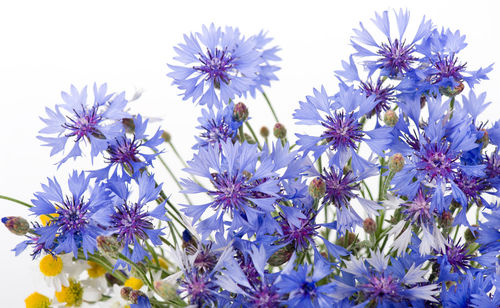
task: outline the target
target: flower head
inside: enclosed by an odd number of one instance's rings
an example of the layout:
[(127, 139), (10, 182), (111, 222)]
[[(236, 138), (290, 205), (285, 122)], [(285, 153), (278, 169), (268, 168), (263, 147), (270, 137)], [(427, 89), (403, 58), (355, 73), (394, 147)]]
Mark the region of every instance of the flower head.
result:
[(221, 142), (225, 142), (233, 140), (236, 136), (238, 132), (238, 128), (242, 125), (242, 122), (236, 121), (233, 117), (234, 104), (227, 105), (221, 109), (217, 109), (217, 113), (214, 112), (214, 108), (202, 109), (202, 116), (198, 118), (200, 125), (198, 128), (202, 131), (200, 135), (196, 137), (198, 143), (192, 148), (196, 148), (210, 146), (220, 146)]
[(84, 87), (80, 92), (72, 85), (70, 93), (62, 92), (63, 104), (56, 105), (54, 110), (46, 109), (48, 117), (41, 120), (48, 126), (39, 131), (41, 134), (56, 135), (55, 137), (39, 136), (40, 140), (44, 141), (46, 146), (52, 147), (51, 156), (64, 150), (69, 140), (74, 140), (74, 144), (69, 152), (60, 162), (60, 165), (70, 158), (75, 158), (81, 155), (81, 150), (80, 145), (87, 142), (91, 148), (91, 158), (96, 156), (107, 148), (107, 140), (111, 139), (118, 135), (122, 130), (119, 120), (129, 115), (124, 110), (127, 103), (124, 92), (117, 95), (113, 93), (107, 94), (107, 85), (103, 84), (99, 88), (94, 83), (94, 99), (93, 103), (87, 104), (87, 87)]
[(185, 43), (175, 48), (178, 55), (174, 58), (182, 65), (168, 65), (173, 70), (168, 75), (183, 93), (185, 100), (191, 98), (203, 105), (207, 104), (210, 109), (213, 105), (221, 106), (223, 102), (227, 103), (236, 96), (240, 96), (244, 94), (255, 86), (263, 59), (256, 45), (259, 41), (255, 39), (243, 37), (237, 28), (227, 27), (223, 30), (211, 24), (208, 28), (204, 26), (201, 33), (197, 33), (184, 36)]

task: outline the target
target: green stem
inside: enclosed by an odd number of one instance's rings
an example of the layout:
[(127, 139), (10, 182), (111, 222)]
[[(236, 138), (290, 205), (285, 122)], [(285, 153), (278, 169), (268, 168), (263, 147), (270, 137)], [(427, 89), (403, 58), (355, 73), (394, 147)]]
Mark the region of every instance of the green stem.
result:
[(16, 199), (11, 197), (0, 195), (0, 199), (4, 199), (9, 201), (17, 203), (29, 208), (33, 207), (33, 205), (31, 205), (22, 201)]
[(271, 111), (276, 122), (279, 123), (279, 121), (275, 111), (269, 99), (265, 93), (266, 92), (262, 92), (263, 95)]
[(255, 140), (258, 146), (259, 150), (262, 150), (262, 148), (256, 134), (255, 133), (253, 129), (249, 123), (247, 122), (249, 121), (245, 121), (245, 124), (246, 126), (249, 130), (251, 134)]
[[(172, 178), (181, 191), (183, 188), (180, 184), (175, 175), (160, 155), (156, 156), (158, 157), (160, 161)], [(191, 206), (192, 204), (192, 202), (187, 194), (183, 193), (184, 196), (187, 201)]]

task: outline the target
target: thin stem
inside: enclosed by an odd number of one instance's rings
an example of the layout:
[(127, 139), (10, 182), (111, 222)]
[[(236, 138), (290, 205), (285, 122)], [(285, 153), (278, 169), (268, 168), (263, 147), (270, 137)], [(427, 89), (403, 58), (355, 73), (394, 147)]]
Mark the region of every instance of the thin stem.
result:
[(177, 151), (175, 147), (171, 141), (168, 141), (168, 143), (172, 149), (174, 153), (181, 162), (183, 165), (183, 166), (187, 168), (188, 166), (184, 160)]
[(4, 199), (9, 201), (17, 203), (29, 208), (33, 207), (33, 205), (31, 205), (22, 201), (16, 199), (11, 197), (0, 195), (0, 199)]
[(248, 122), (249, 121), (245, 121), (245, 124), (246, 126), (249, 130), (251, 134), (256, 142), (258, 146), (259, 150), (262, 150), (262, 148), (256, 134), (255, 133), (252, 127), (251, 126)]
[[(179, 188), (180, 189), (182, 190), (183, 188), (180, 184), (175, 175), (160, 155), (156, 156), (158, 157), (160, 161), (172, 178)], [(183, 193), (184, 196), (189, 204), (192, 205), (192, 202), (187, 194)]]
[(265, 93), (266, 92), (262, 92), (263, 95), (271, 111), (276, 122), (278, 123), (279, 121), (275, 111), (269, 99)]

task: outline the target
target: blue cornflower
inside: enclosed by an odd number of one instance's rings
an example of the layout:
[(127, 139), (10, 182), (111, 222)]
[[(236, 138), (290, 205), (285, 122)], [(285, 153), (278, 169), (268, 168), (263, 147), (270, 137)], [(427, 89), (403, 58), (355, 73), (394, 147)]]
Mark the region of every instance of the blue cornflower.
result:
[(365, 28), (360, 22), (360, 29), (354, 29), (355, 35), (351, 40), (352, 45), (356, 50), (354, 56), (365, 57), (372, 59), (364, 62), (370, 73), (370, 74), (379, 69), (381, 76), (386, 76), (392, 78), (399, 78), (417, 64), (419, 59), (416, 52), (415, 44), (426, 38), (431, 33), (432, 27), (432, 22), (423, 18), (415, 35), (411, 41), (407, 41), (404, 37), (409, 21), (409, 12), (401, 10), (398, 12), (394, 11), (399, 35), (395, 37), (391, 37), (389, 14), (386, 10), (380, 14), (376, 13), (375, 17), (372, 21), (387, 39), (387, 42), (377, 42), (369, 32)]
[(131, 304), (130, 307), (133, 308), (150, 308), (152, 307), (148, 297), (144, 296), (139, 296), (137, 300), (137, 304)]
[(368, 119), (374, 115), (380, 116), (382, 112), (387, 111), (396, 100), (396, 93), (394, 87), (386, 82), (385, 83), (386, 78), (379, 76), (374, 82), (371, 77), (365, 81), (361, 81), (357, 68), (352, 55), (350, 55), (349, 63), (342, 61), (343, 70), (335, 71), (341, 81), (344, 82), (356, 84), (359, 89), (368, 97), (374, 96), (376, 104), (372, 110), (367, 115)]
[(350, 171), (345, 172), (341, 169), (335, 168), (329, 170), (325, 169), (321, 177), (325, 182), (326, 189), (323, 201), (324, 206), (332, 205), (335, 206), (337, 216), (336, 217), (335, 229), (341, 233), (347, 231), (354, 231), (356, 226), (362, 226), (363, 220), (351, 204), (356, 199), (369, 216), (378, 216), (378, 210), (383, 208), (375, 202), (359, 196), (359, 190), (361, 181), (371, 175), (370, 171), (361, 174), (357, 177)]
[(493, 253), (498, 253), (500, 250), (500, 231), (498, 227), (500, 224), (500, 205), (495, 203), (495, 206), (491, 208), (491, 213), (482, 212), (484, 217), (485, 217), (486, 221), (480, 223), (480, 227), (478, 233), (479, 234), (476, 242), (481, 245), (479, 249), (482, 254)]
[(383, 155), (384, 151), (391, 141), (391, 127), (379, 127), (369, 131), (363, 130), (363, 117), (373, 109), (377, 103), (374, 96), (367, 97), (359, 90), (341, 85), (339, 93), (333, 98), (328, 95), (322, 86), (321, 92), (314, 89), (314, 96), (306, 96), (307, 102), (300, 102), (300, 108), (295, 111), (294, 118), (298, 120), (297, 124), (323, 126), (323, 131), (322, 135), (302, 134), (296, 134), (299, 139), (297, 143), (305, 154), (312, 152), (316, 161), (328, 148), (333, 152), (328, 165), (341, 167), (345, 166), (350, 158), (352, 161), (352, 170), (357, 174), (374, 166), (374, 164), (367, 161), (357, 153), (358, 144), (362, 141), (368, 145), (377, 155)]
[(138, 197), (134, 198), (131, 197), (133, 183), (128, 184), (124, 178), (114, 177), (108, 181), (108, 187), (112, 194), (114, 209), (110, 216), (110, 224), (108, 230), (110, 233), (116, 235), (118, 241), (124, 245), (122, 254), (135, 263), (143, 260), (145, 257), (152, 258), (143, 246), (145, 242), (149, 240), (155, 245), (163, 244), (159, 236), (163, 235), (162, 229), (155, 227), (155, 219), (163, 221), (169, 220), (165, 215), (166, 212), (165, 205), (166, 200), (161, 203), (153, 210), (148, 210), (148, 203), (158, 200), (162, 188), (162, 184), (157, 186), (153, 177), (144, 173), (134, 180), (138, 187)]
[(107, 141), (117, 136), (123, 130), (119, 120), (128, 116), (124, 109), (127, 103), (124, 92), (117, 95), (113, 93), (107, 93), (107, 85), (103, 84), (99, 88), (94, 83), (94, 101), (88, 105), (87, 100), (87, 87), (85, 87), (79, 92), (72, 84), (70, 93), (62, 92), (63, 104), (56, 105), (54, 110), (46, 108), (48, 118), (40, 118), (48, 126), (39, 131), (42, 134), (52, 135), (56, 134), (56, 137), (39, 136), (38, 138), (46, 143), (44, 145), (52, 148), (51, 156), (64, 150), (69, 139), (74, 139), (74, 144), (69, 152), (59, 163), (60, 165), (70, 158), (75, 158), (82, 155), (80, 145), (83, 142), (89, 142), (91, 149), (90, 153), (92, 158), (107, 149)]
[(124, 133), (108, 141), (107, 154), (106, 160), (108, 164), (107, 167), (90, 172), (91, 176), (101, 180), (108, 178), (110, 171), (114, 170), (113, 175), (119, 170), (121, 170), (121, 176), (134, 177), (138, 176), (141, 171), (152, 164), (153, 159), (158, 155), (159, 151), (157, 146), (163, 143), (161, 136), (162, 131), (158, 129), (151, 138), (146, 133), (148, 123), (147, 119), (143, 120), (139, 114), (133, 121), (134, 125), (133, 134), (128, 134)]
[(413, 200), (421, 186), (427, 187), (432, 198), (430, 211), (436, 210), (440, 213), (447, 209), (449, 202), (445, 196), (451, 195), (455, 200), (464, 206), (467, 206), (467, 198), (464, 191), (453, 181), (459, 177), (461, 172), (468, 176), (482, 176), (484, 165), (465, 165), (460, 159), (462, 154), (478, 147), (476, 133), (471, 128), (466, 118), (462, 118), (461, 124), (449, 122), (443, 126), (444, 117), (448, 105), (442, 103), (440, 95), (436, 99), (428, 98), (429, 119), (427, 124), (422, 129), (418, 125), (418, 113), (409, 116), (415, 123), (416, 129), (411, 133), (407, 124), (401, 122), (396, 125), (399, 131), (398, 136), (393, 145), (394, 150), (403, 154), (405, 158), (405, 166), (400, 172), (396, 173), (392, 181), (398, 194)]
[(440, 87), (453, 89), (459, 86), (464, 80), (471, 88), (481, 80), (488, 80), (487, 74), (492, 70), (492, 64), (485, 68), (481, 68), (476, 71), (466, 71), (466, 63), (463, 63), (458, 60), (457, 54), (467, 46), (465, 42), (465, 35), (461, 35), (459, 30), (453, 32), (448, 28), (445, 32), (444, 28), (440, 31), (434, 29), (422, 42), (422, 44), (417, 47), (418, 51), (426, 56), (422, 59), (423, 67), (427, 66), (431, 69), (425, 69), (427, 82)]
[(389, 258), (378, 252), (372, 252), (372, 256), (365, 261), (353, 258), (349, 261), (345, 261), (346, 267), (341, 270), (345, 273), (342, 277), (338, 277), (334, 287), (334, 297), (340, 299), (350, 297), (355, 294), (359, 294), (357, 304), (366, 305), (373, 305), (377, 307), (395, 307), (398, 305), (416, 305), (423, 306), (426, 301), (437, 302), (434, 296), (439, 295), (438, 285), (434, 284), (421, 285), (428, 281), (423, 277), (427, 272), (421, 269), (422, 264), (412, 263), (408, 269), (405, 262), (399, 262), (398, 259), (391, 259), (392, 265), (388, 265)]
[[(465, 307), (488, 308), (497, 308), (500, 304), (500, 293), (495, 291), (492, 297), (489, 293), (495, 285), (494, 285), (491, 276), (484, 276), (481, 271), (474, 273), (467, 271), (466, 275), (462, 276), (461, 280), (454, 280), (457, 282), (448, 289), (443, 285), (441, 296), (443, 307)], [(495, 284), (498, 289), (498, 280)]]
[(55, 178), (48, 180), (48, 185), (42, 185), (43, 192), (36, 193), (32, 202), (35, 206), (30, 209), (35, 215), (48, 215), (52, 217), (45, 226), (39, 226), (34, 229), (35, 233), (39, 235), (37, 242), (42, 243), (45, 248), (50, 248), (56, 254), (73, 252), (74, 256), (77, 257), (79, 248), (82, 248), (84, 254), (93, 253), (96, 248), (96, 237), (106, 233), (105, 228), (110, 225), (109, 217), (112, 211), (110, 199), (102, 184), (96, 184), (92, 189), (90, 185), (90, 178), (81, 173), (74, 171), (68, 179), (68, 184), (71, 195), (67, 196), (63, 195), (61, 187)]
[[(185, 193), (206, 193), (214, 199), (210, 202), (202, 205), (186, 205), (182, 210), (186, 215), (192, 218), (194, 222), (198, 221), (206, 210), (210, 208), (216, 213), (198, 223), (198, 229), (204, 238), (213, 231), (224, 231), (224, 224), (230, 225), (229, 230), (237, 230), (244, 227), (255, 231), (259, 217), (270, 214), (274, 209), (274, 204), (278, 198), (279, 188), (279, 182), (276, 178), (277, 174), (272, 171), (273, 163), (270, 157), (261, 160), (259, 166), (257, 166), (260, 156), (256, 145), (234, 143), (230, 142), (221, 142), (221, 147), (214, 147), (200, 148), (199, 152), (189, 163), (189, 168), (185, 169), (192, 174), (209, 179), (213, 187), (206, 189), (188, 179), (184, 180)], [(227, 213), (230, 219), (224, 217)]]
[(276, 283), (280, 293), (284, 295), (288, 295), (288, 299), (284, 302), (290, 307), (312, 307), (331, 307), (336, 300), (330, 295), (334, 293), (335, 287), (334, 283), (328, 283), (324, 284), (317, 283), (332, 272), (331, 271), (328, 265), (320, 265), (320, 262), (315, 262), (314, 271), (311, 265), (300, 264), (297, 269), (280, 275), (280, 279)]
[(247, 39), (241, 35), (238, 28), (226, 27), (224, 31), (211, 24), (209, 28), (203, 26), (202, 32), (188, 35), (184, 35), (185, 44), (180, 44), (174, 48), (177, 53), (175, 59), (183, 65), (167, 65), (173, 70), (166, 75), (174, 79), (173, 84), (177, 85), (179, 89), (183, 91), (184, 100), (192, 98), (193, 102), (198, 100), (201, 105), (207, 105), (210, 109), (214, 104), (219, 106), (223, 103), (227, 103), (236, 96), (240, 96), (255, 86), (262, 60), (261, 54), (256, 48), (257, 40), (251, 38)]
[(198, 118), (200, 125), (198, 128), (202, 131), (200, 135), (196, 136), (197, 142), (193, 147), (195, 149), (208, 146), (220, 146), (221, 142), (231, 141), (237, 137), (238, 129), (243, 123), (235, 120), (233, 116), (234, 106), (232, 103), (219, 109), (215, 112), (213, 108), (202, 109), (202, 116)]

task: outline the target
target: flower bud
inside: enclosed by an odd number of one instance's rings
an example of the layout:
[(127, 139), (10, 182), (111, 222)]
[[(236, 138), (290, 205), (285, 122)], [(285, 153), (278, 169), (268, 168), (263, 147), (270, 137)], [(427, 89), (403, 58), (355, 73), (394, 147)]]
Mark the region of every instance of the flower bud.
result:
[(440, 223), (442, 227), (450, 227), (452, 224), (454, 220), (452, 213), (447, 211), (444, 211), (441, 215), (440, 219)]
[(262, 126), (260, 130), (260, 135), (265, 138), (267, 138), (268, 137), (270, 132), (269, 131), (269, 130), (266, 126)]
[(452, 89), (450, 86), (444, 87), (442, 87), (439, 89), (441, 94), (445, 95), (449, 97), (453, 97), (458, 95), (463, 91), (465, 87), (463, 83), (461, 81), (459, 84)]
[(236, 122), (241, 122), (245, 121), (248, 117), (249, 113), (247, 106), (244, 103), (240, 102), (234, 106), (233, 113), (233, 120), (238, 121)]
[(167, 142), (167, 143), (171, 141), (171, 136), (167, 131), (163, 131), (161, 135), (162, 139), (166, 142)]
[[(471, 228), (469, 228), (465, 231), (464, 236), (467, 243), (471, 243), (475, 241), (479, 235), (478, 231), (472, 231)], [(476, 227), (477, 230), (478, 225), (472, 225), (472, 227)]]
[(130, 293), (134, 290), (133, 289), (129, 287), (124, 287), (120, 290), (120, 294), (123, 299), (128, 300), (129, 300)]
[(123, 118), (122, 121), (122, 123), (125, 128), (127, 133), (134, 133), (135, 131), (135, 126), (134, 119), (132, 118)]
[(15, 216), (8, 216), (10, 217), (6, 217), (2, 218), (2, 221), (8, 229), (8, 230), (14, 234), (19, 235), (21, 236), (26, 234), (29, 230), (30, 229), (29, 224), (27, 220), (21, 217)]
[(146, 296), (142, 291), (138, 290), (132, 290), (129, 294), (129, 299), (131, 303), (136, 304), (137, 304), (138, 300), (140, 296), (146, 297)]
[(389, 126), (392, 127), (394, 127), (398, 121), (398, 116), (393, 110), (389, 110), (385, 113), (384, 118), (384, 123)]
[(348, 233), (343, 236), (342, 236), (336, 240), (336, 245), (343, 246), (341, 247), (347, 248), (350, 246), (351, 246), (359, 241), (357, 238), (356, 234), (355, 234), (351, 232), (346, 232)]
[(244, 133), (244, 138), (247, 142), (247, 143), (251, 144), (255, 144), (256, 142), (253, 138), (253, 137), (246, 133)]
[(477, 139), (477, 143), (482, 143), (482, 148), (484, 149), (489, 143), (489, 135), (486, 129), (482, 129), (483, 135), (478, 141)]
[(375, 221), (371, 218), (367, 217), (363, 222), (363, 228), (366, 233), (370, 234), (374, 234), (376, 229), (376, 225)]
[(157, 292), (163, 299), (168, 300), (175, 300), (177, 297), (178, 299), (176, 286), (171, 283), (167, 281), (163, 280), (164, 281), (156, 281), (154, 282), (154, 286)]
[(290, 244), (286, 246), (281, 248), (277, 251), (268, 259), (268, 263), (272, 266), (280, 266), (290, 260), (291, 257), (293, 253), (294, 249), (293, 245)]
[(309, 185), (309, 193), (314, 199), (318, 199), (322, 198), (325, 194), (326, 190), (326, 185), (325, 181), (321, 178), (319, 177), (314, 178)]
[(100, 252), (104, 255), (114, 258), (117, 258), (122, 247), (115, 237), (111, 236), (105, 236), (101, 235), (97, 237), (97, 247)]
[(287, 131), (284, 125), (280, 123), (276, 123), (274, 126), (273, 131), (274, 136), (279, 139), (284, 139), (286, 136)]
[(400, 153), (395, 153), (389, 160), (389, 170), (394, 173), (396, 173), (402, 170), (405, 164), (405, 161), (403, 155)]
[[(113, 286), (115, 284), (120, 285), (124, 284), (112, 274), (108, 272), (106, 272), (104, 277), (109, 286)], [(123, 271), (119, 270), (121, 272), (125, 275), (126, 275)]]

